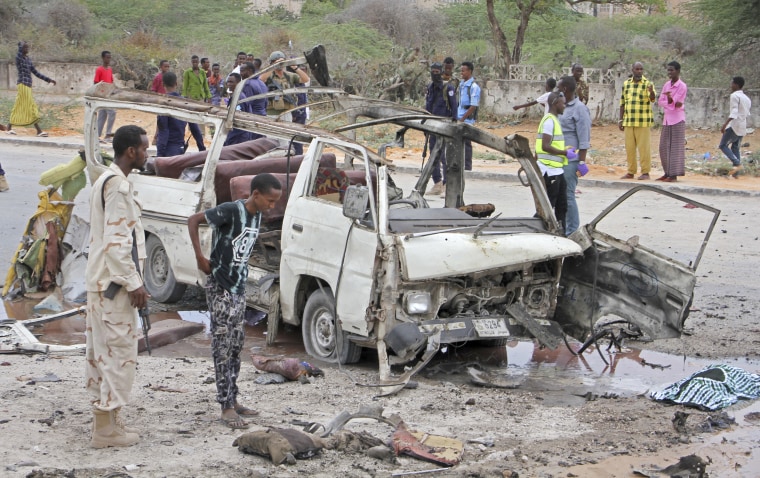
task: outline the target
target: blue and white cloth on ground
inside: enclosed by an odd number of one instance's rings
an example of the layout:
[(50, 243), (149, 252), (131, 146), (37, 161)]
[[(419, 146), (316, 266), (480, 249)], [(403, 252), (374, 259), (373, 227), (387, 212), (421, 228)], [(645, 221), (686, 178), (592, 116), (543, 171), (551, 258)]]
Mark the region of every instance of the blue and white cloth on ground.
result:
[(735, 403), (739, 399), (752, 399), (760, 397), (760, 375), (747, 372), (740, 368), (721, 364), (709, 366), (695, 373), (689, 377), (673, 384), (660, 391), (651, 392), (650, 397), (655, 400), (664, 401), (691, 406), (712, 411), (724, 408)]

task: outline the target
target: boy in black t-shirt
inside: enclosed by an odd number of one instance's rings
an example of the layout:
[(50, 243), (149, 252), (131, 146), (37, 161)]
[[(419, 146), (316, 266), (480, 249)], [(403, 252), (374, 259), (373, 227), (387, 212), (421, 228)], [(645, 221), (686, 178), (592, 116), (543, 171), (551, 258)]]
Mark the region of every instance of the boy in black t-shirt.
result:
[[(199, 269), (208, 275), (205, 287), (208, 307), (211, 316), (212, 354), (214, 359), (218, 401), (222, 407), (221, 421), (233, 429), (248, 428), (248, 424), (241, 416), (254, 416), (259, 413), (236, 402), (238, 390), (236, 383), (240, 368), (240, 354), (244, 341), (245, 284), (248, 272), (247, 265), (258, 234), (262, 212), (272, 208), (282, 194), (282, 185), (273, 175), (265, 173), (255, 176), (251, 183), (251, 194), (247, 199), (224, 203), (204, 212), (196, 213), (188, 219), (188, 228)], [(199, 224), (207, 224), (214, 229), (211, 256), (207, 259), (200, 249)]]

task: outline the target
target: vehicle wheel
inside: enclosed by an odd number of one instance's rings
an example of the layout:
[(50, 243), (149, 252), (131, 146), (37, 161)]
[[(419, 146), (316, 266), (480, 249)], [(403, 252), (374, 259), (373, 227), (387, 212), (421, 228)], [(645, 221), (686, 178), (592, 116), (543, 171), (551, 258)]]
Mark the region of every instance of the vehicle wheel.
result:
[(272, 286), (278, 289), (271, 294), (271, 301), (267, 318), (267, 330), (266, 345), (272, 345), (275, 343), (278, 332), (280, 319), (280, 295), (278, 286)]
[(304, 346), (308, 354), (318, 359), (328, 362), (335, 363), (339, 361), (344, 364), (357, 362), (361, 354), (361, 347), (348, 340), (344, 332), (340, 340), (340, 358), (336, 346), (336, 328), (334, 312), (335, 308), (335, 302), (332, 294), (317, 289), (309, 297), (306, 303), (303, 316), (302, 331)]
[(165, 249), (162, 243), (158, 237), (154, 235), (149, 235), (146, 241), (146, 255), (144, 277), (145, 287), (153, 300), (163, 303), (170, 303), (177, 302), (183, 295), (186, 288), (186, 284), (181, 284), (176, 281)]

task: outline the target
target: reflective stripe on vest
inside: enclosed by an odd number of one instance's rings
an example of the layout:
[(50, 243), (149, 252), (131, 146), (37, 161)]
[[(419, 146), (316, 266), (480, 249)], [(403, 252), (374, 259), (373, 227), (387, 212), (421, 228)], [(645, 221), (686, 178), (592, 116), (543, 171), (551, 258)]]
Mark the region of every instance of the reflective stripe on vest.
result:
[(546, 114), (541, 121), (539, 125), (535, 148), (536, 150), (538, 161), (549, 167), (556, 168), (560, 168), (569, 163), (566, 157), (547, 153), (543, 150), (542, 146), (543, 126), (545, 121), (549, 118), (553, 118), (553, 136), (551, 146), (557, 149), (565, 151), (565, 145), (563, 133), (558, 119), (553, 114)]

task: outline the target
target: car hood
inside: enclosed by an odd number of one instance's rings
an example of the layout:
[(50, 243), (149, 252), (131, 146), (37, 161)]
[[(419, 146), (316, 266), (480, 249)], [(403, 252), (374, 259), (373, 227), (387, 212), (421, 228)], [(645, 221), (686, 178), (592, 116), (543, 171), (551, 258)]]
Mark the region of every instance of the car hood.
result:
[(497, 235), (482, 235), (474, 238), (472, 233), (441, 233), (424, 236), (406, 238), (398, 237), (398, 246), (403, 280), (426, 280), (473, 273), (486, 270), (510, 267), (517, 268), (521, 265), (582, 254), (581, 246), (569, 239), (545, 233), (524, 233)]

